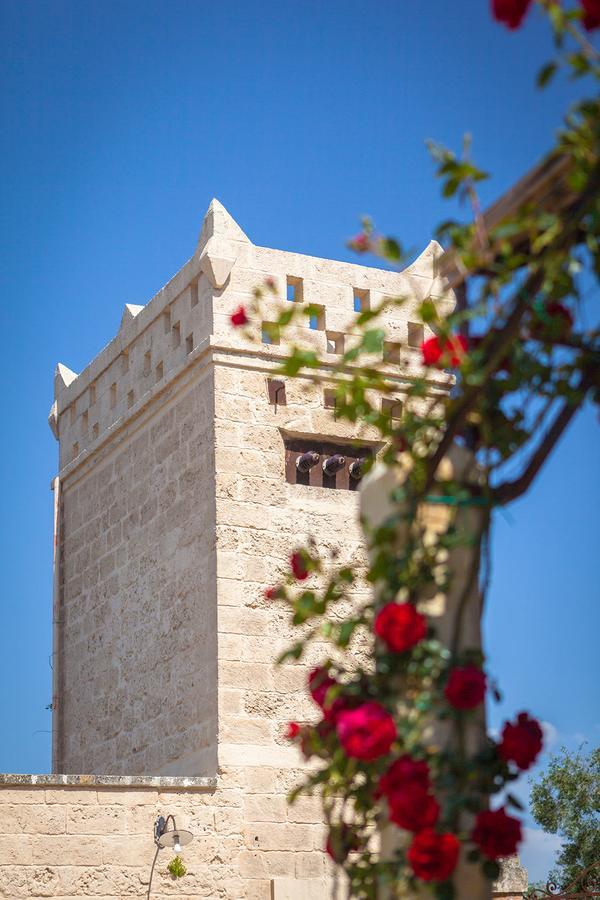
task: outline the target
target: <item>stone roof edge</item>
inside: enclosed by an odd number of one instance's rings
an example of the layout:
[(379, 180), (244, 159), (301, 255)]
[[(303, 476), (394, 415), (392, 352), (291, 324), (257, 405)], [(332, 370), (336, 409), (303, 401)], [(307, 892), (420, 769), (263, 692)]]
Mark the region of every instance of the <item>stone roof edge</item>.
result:
[[(185, 377), (191, 373), (195, 374), (198, 367), (206, 368), (209, 354), (212, 349), (210, 336), (203, 340), (180, 364), (173, 369), (159, 382), (151, 386), (126, 413), (118, 418), (103, 432), (85, 448), (81, 452), (77, 457), (66, 464), (57, 472), (58, 476), (62, 481), (84, 465), (91, 457), (96, 455), (106, 445), (115, 446), (114, 441), (115, 436), (123, 432), (134, 422), (138, 420), (145, 422), (145, 417), (152, 408), (157, 397), (167, 392), (187, 387)], [(54, 476), (49, 486), (53, 490), (54, 480)]]
[[(56, 414), (59, 415), (88, 388), (91, 383), (159, 317), (162, 313), (188, 286), (194, 279), (202, 275), (200, 258), (196, 251), (161, 289), (154, 294), (137, 314), (119, 328), (116, 334), (85, 367), (80, 373), (70, 373), (74, 376), (68, 383), (55, 380), (55, 400), (57, 404)], [(392, 279), (408, 277), (431, 280), (432, 286), (436, 279), (420, 270), (422, 263), (431, 259), (435, 262), (443, 252), (442, 247), (433, 239), (411, 264), (400, 270), (388, 269), (345, 261), (313, 256), (279, 248), (272, 248), (248, 243), (257, 250), (264, 250), (292, 258), (302, 258), (336, 265), (342, 268), (348, 267), (364, 274), (384, 274)], [(443, 299), (436, 289), (432, 295), (436, 299)], [(64, 364), (58, 364), (68, 371)]]
[(112, 775), (28, 774), (22, 774), (0, 773), (0, 787), (31, 787), (35, 786), (52, 788), (64, 786), (71, 787), (105, 787), (131, 789), (136, 788), (161, 788), (165, 789), (182, 788), (211, 791), (217, 788), (217, 778), (210, 776), (157, 776), (135, 775), (130, 776)]
[(63, 386), (59, 385), (55, 399), (59, 402), (57, 411), (59, 415), (75, 400), (113, 363), (115, 359), (135, 341), (189, 285), (200, 274), (198, 260), (193, 256), (181, 268), (143, 307), (139, 313), (118, 330), (116, 334), (95, 356), (75, 378)]

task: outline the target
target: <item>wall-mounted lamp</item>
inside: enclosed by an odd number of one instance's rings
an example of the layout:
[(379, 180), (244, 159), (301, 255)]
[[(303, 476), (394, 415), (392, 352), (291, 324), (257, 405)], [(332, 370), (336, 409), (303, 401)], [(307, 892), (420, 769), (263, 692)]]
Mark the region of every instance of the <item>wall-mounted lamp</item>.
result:
[[(166, 819), (162, 816), (157, 817), (154, 827), (154, 839), (156, 844), (160, 849), (169, 847), (173, 849), (175, 853), (179, 853), (184, 846), (190, 843), (193, 839), (193, 834), (189, 831), (177, 828), (174, 816), (168, 815)], [(172, 820), (172, 829), (168, 829), (169, 820)]]
[[(153, 876), (157, 858), (161, 849), (166, 848), (172, 848), (176, 855), (181, 851), (182, 847), (190, 843), (193, 839), (193, 835), (190, 831), (177, 828), (175, 818), (170, 813), (167, 817), (159, 816), (154, 823), (153, 834), (156, 850), (150, 873), (147, 895), (147, 900), (150, 900)], [(172, 823), (172, 828), (168, 828), (170, 820)]]

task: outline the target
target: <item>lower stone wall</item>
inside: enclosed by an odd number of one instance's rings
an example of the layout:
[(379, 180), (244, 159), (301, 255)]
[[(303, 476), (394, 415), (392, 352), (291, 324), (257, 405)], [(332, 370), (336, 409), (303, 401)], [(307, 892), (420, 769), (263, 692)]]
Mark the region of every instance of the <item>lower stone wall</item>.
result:
[[(151, 898), (205, 898), (209, 900), (329, 900), (346, 894), (334, 889), (334, 874), (323, 848), (324, 836), (317, 799), (302, 798), (290, 808), (285, 799), (286, 792), (298, 779), (298, 771), (263, 767), (228, 770), (217, 779), (203, 778), (146, 778), (67, 776), (0, 776), (0, 898), (95, 898), (101, 900), (147, 897), (150, 872), (156, 849), (153, 840), (153, 825), (158, 815), (174, 815), (179, 827), (192, 831), (194, 838), (181, 854), (188, 871), (183, 879), (173, 880), (165, 868), (174, 853), (166, 849), (159, 851), (153, 878)], [(507, 893), (507, 884), (495, 897), (522, 897), (521, 892)]]

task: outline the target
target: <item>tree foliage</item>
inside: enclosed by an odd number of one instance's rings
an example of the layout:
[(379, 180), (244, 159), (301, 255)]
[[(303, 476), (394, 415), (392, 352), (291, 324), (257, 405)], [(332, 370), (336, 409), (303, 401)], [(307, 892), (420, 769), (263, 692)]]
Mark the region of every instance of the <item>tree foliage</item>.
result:
[[(564, 841), (556, 862), (557, 867), (551, 874), (551, 879), (563, 888), (575, 885), (580, 874), (587, 868), (600, 861), (600, 746), (587, 754), (581, 751), (573, 753), (563, 748), (559, 754), (552, 756), (543, 774), (533, 782), (530, 799), (531, 811), (536, 822), (544, 831), (558, 835)], [(594, 888), (600, 889), (600, 871), (595, 876)]]

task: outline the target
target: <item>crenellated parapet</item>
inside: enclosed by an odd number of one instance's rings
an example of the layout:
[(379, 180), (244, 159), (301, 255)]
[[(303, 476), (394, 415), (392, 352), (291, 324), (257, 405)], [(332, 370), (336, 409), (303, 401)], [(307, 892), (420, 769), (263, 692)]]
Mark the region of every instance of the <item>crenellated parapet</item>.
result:
[(60, 471), (73, 468), (148, 404), (158, 393), (212, 347), (228, 347), (235, 351), (278, 358), (286, 348), (260, 343), (250, 346), (247, 337), (231, 328), (229, 316), (241, 304), (248, 304), (258, 283), (269, 277), (275, 285), (275, 295), (263, 303), (263, 320), (275, 317), (278, 303), (286, 300), (319, 306), (322, 312), (291, 331), (291, 338), (302, 339), (332, 360), (346, 349), (352, 336), (357, 308), (378, 304), (385, 296), (408, 296), (411, 300), (401, 307), (391, 308), (385, 317), (389, 340), (385, 350), (391, 373), (401, 371), (404, 379), (420, 372), (418, 348), (425, 333), (415, 314), (415, 306), (427, 296), (437, 301), (444, 312), (451, 309), (454, 301), (435, 269), (442, 249), (433, 240), (412, 265), (400, 273), (255, 246), (219, 202), (213, 199), (204, 218), (195, 254), (145, 306), (125, 304), (117, 335), (79, 375), (59, 363), (54, 378), (54, 401), (48, 421), (60, 444)]

